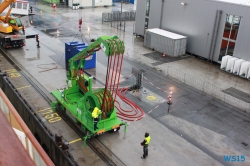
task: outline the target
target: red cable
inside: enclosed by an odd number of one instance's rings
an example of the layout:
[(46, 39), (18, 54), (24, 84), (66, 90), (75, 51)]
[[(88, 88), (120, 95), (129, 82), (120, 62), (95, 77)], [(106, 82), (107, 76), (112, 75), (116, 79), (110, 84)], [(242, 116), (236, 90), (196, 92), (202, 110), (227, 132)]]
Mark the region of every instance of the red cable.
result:
[[(119, 103), (116, 99), (116, 101), (118, 104), (120, 108), (120, 109), (117, 107), (116, 106), (117, 110), (117, 116), (121, 119), (132, 122), (132, 121), (136, 121), (142, 119), (144, 116), (144, 112), (140, 107), (130, 100), (124, 96), (128, 90), (128, 88), (122, 88), (120, 89), (119, 89), (117, 94), (120, 98), (123, 101), (131, 107), (131, 110), (125, 110), (120, 107), (120, 101)], [(132, 114), (127, 114), (129, 113), (134, 113)]]
[[(117, 94), (118, 86), (119, 82), (120, 84), (120, 77), (122, 66), (122, 65), (124, 54), (122, 54), (122, 57), (120, 59), (120, 66), (118, 80), (117, 86), (116, 89), (117, 87), (116, 92)], [(116, 99), (116, 95), (114, 99), (115, 101)], [(120, 56), (119, 55), (119, 57), (120, 57)]]

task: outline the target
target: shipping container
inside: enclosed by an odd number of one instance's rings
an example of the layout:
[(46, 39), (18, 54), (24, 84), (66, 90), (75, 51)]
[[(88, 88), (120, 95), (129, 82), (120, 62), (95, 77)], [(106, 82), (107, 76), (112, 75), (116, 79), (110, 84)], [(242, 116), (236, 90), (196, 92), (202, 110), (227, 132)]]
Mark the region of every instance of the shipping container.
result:
[(144, 46), (165, 54), (172, 57), (177, 57), (185, 54), (186, 52), (187, 37), (174, 33), (160, 29), (156, 28), (152, 29), (148, 29), (146, 32), (146, 34), (144, 40)]
[[(84, 70), (89, 69), (95, 68), (96, 66), (96, 55), (97, 53), (96, 52), (94, 53), (86, 58), (85, 57), (85, 61)], [(88, 46), (89, 45), (84, 45), (86, 46), (80, 46), (76, 47), (76, 52), (78, 53), (80, 52)]]
[(78, 42), (78, 41), (76, 42), (69, 42), (65, 43), (65, 66), (67, 71), (69, 71), (69, 67), (68, 60), (74, 56), (79, 52), (76, 51), (76, 47), (81, 46), (83, 46), (88, 45), (83, 42)]

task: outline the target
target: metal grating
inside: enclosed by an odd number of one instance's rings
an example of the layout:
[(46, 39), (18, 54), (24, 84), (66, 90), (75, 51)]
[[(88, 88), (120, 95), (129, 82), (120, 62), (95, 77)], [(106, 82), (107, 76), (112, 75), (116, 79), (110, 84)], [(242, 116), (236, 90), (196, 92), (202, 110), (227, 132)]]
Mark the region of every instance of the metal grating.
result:
[(223, 92), (234, 97), (239, 99), (248, 103), (250, 103), (250, 94), (246, 93), (235, 88), (231, 87), (232, 88), (229, 88), (221, 91)]

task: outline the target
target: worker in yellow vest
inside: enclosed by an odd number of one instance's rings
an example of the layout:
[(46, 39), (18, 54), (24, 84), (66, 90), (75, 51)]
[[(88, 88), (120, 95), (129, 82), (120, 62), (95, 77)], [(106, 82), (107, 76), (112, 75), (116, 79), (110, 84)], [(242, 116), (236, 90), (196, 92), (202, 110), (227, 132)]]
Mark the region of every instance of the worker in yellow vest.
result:
[(141, 142), (141, 144), (143, 147), (143, 157), (140, 158), (145, 159), (148, 155), (148, 148), (151, 138), (149, 135), (150, 134), (146, 132), (145, 134), (145, 138), (143, 142)]
[(99, 120), (99, 115), (103, 112), (100, 110), (96, 107), (95, 107), (92, 113), (92, 115), (94, 123), (94, 130), (98, 129), (97, 126), (97, 124)]

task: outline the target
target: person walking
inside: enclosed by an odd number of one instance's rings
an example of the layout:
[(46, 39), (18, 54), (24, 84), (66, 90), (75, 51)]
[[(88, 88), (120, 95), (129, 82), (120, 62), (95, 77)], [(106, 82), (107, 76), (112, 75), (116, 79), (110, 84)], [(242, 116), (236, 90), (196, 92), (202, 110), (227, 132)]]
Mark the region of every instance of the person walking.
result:
[(30, 8), (30, 13), (33, 13), (33, 9), (31, 5)]
[(143, 147), (143, 156), (140, 158), (145, 159), (148, 155), (148, 148), (151, 138), (149, 135), (150, 134), (146, 132), (144, 136), (145, 136), (143, 143), (142, 141), (141, 144)]

